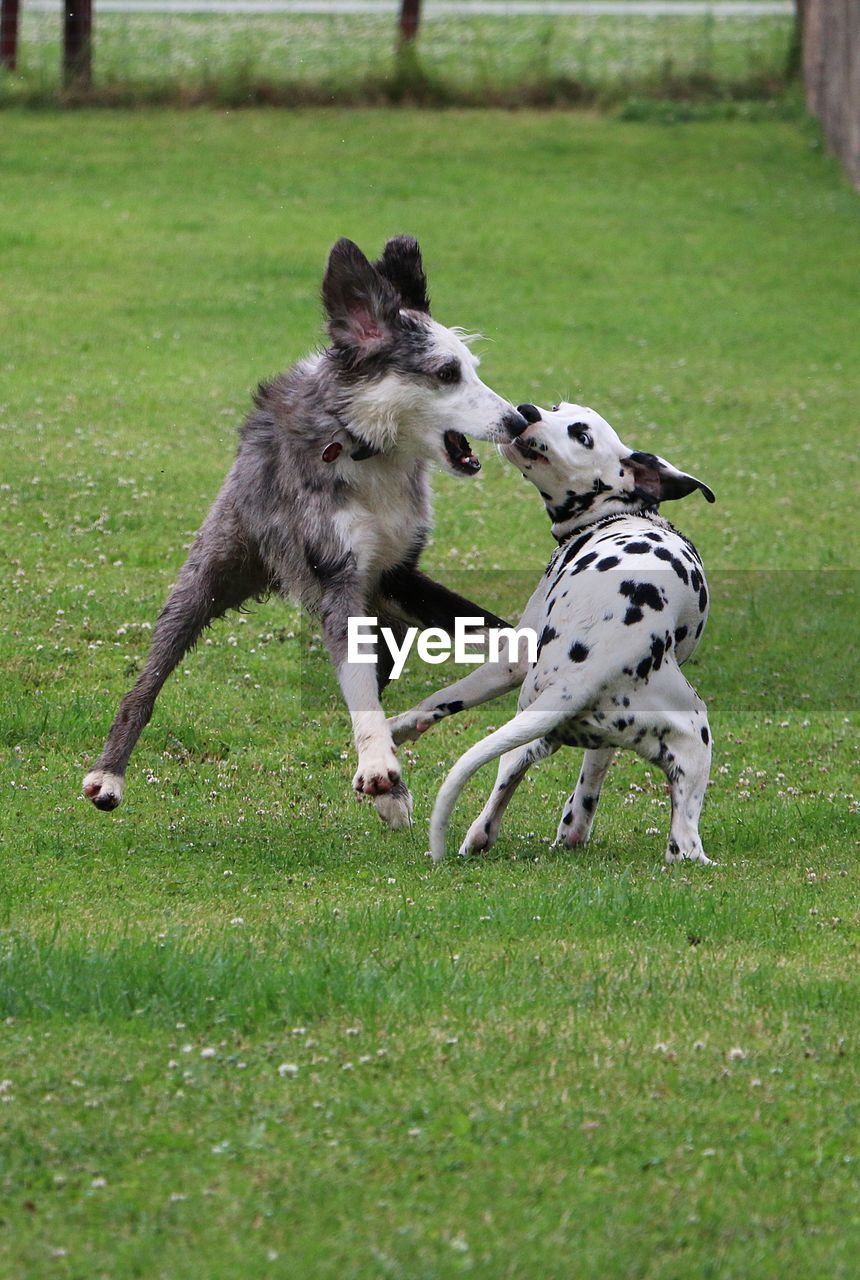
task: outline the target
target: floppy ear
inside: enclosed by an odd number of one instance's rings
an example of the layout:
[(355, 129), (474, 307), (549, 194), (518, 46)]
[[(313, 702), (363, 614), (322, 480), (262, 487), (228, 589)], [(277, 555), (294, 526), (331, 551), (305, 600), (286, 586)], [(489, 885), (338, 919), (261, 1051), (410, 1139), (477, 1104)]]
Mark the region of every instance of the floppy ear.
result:
[(426, 277), (423, 267), (420, 249), (417, 240), (408, 236), (399, 236), (389, 240), (386, 244), (382, 255), (374, 265), (379, 272), (389, 281), (400, 296), (405, 307), (430, 314), (430, 305)]
[(360, 360), (381, 350), (391, 341), (399, 316), (399, 299), (387, 280), (383, 278), (354, 243), (346, 238), (338, 240), (330, 252), (322, 285), (322, 299), (327, 317), (329, 333), (335, 346), (350, 352), (354, 359)]
[(630, 468), (634, 475), (635, 491), (638, 495), (658, 503), (662, 501), (683, 498), (697, 489), (701, 490), (709, 504), (715, 502), (715, 496), (711, 489), (701, 481), (676, 469), (663, 459), (651, 453), (634, 451), (622, 460)]

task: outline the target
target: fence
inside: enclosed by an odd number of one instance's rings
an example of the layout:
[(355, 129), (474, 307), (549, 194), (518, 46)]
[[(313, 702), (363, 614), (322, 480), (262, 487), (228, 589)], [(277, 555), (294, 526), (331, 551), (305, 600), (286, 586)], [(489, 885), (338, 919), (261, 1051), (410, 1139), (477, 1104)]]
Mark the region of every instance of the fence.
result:
[(675, 94), (706, 91), (736, 96), (765, 96), (782, 83), (793, 26), (793, 0), (428, 0), (419, 8), (419, 0), (95, 0), (64, 0), (2, 0), (4, 20), (0, 101), (67, 91), (81, 95), (93, 90), (106, 97), (213, 99), (224, 101), (370, 101), (395, 98), (507, 103), (588, 100), (605, 93), (655, 90)]
[(802, 20), (804, 77), (809, 108), (819, 118), (830, 145), (843, 162), (855, 184), (860, 188), (860, 3), (856, 0), (806, 0), (801, 8)]

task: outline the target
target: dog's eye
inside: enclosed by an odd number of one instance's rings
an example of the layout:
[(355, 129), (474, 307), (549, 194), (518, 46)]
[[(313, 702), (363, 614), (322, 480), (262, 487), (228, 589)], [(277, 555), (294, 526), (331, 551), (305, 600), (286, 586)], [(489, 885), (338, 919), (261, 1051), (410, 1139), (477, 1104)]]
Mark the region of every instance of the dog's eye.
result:
[(561, 405), (557, 404), (552, 406), (551, 411), (553, 412), (557, 412), (560, 408), (560, 406)]
[(454, 384), (460, 381), (461, 375), (461, 370), (458, 362), (452, 361), (451, 363), (444, 365), (436, 371), (436, 376), (438, 381), (444, 384)]
[(589, 449), (593, 448), (593, 439), (589, 431), (585, 425), (581, 423), (575, 423), (569, 425), (567, 429), (569, 437), (576, 440), (582, 446)]

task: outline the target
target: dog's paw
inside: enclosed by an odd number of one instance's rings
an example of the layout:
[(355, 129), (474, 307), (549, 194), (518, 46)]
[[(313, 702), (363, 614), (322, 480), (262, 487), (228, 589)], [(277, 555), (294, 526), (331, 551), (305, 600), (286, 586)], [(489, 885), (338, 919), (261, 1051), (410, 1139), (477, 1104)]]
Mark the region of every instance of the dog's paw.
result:
[(359, 757), (358, 768), (353, 780), (353, 788), (361, 794), (375, 797), (391, 792), (401, 780), (401, 770), (396, 756), (391, 747), (367, 752)]
[(434, 721), (429, 715), (417, 716), (412, 712), (408, 712), (388, 719), (388, 727), (395, 745), (416, 740), (431, 727)]
[(588, 843), (590, 836), (590, 829), (575, 828), (569, 828), (561, 827), (557, 833), (553, 847), (561, 847), (576, 848), (581, 847)]
[(122, 799), (124, 787), (124, 777), (108, 771), (96, 769), (89, 772), (84, 778), (82, 788), (84, 796), (90, 800), (99, 810), (109, 811), (118, 807)]
[(473, 854), (487, 852), (494, 842), (497, 834), (490, 823), (479, 817), (471, 826), (458, 851), (460, 857), (469, 857)]
[(716, 866), (719, 865), (707, 856), (700, 844), (687, 850), (682, 850), (674, 840), (670, 840), (665, 856), (665, 862), (670, 865), (680, 863), (697, 863), (704, 866)]
[(377, 813), (381, 821), (393, 830), (411, 829), (412, 825), (413, 803), (411, 794), (403, 781), (399, 780), (389, 793), (374, 796), (374, 802)]

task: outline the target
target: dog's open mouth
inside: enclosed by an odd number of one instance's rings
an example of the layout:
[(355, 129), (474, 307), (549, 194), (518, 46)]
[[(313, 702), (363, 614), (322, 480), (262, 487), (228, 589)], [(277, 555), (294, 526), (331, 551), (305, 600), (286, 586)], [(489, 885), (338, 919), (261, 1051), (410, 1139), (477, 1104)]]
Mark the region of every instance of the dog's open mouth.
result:
[(519, 437), (513, 441), (513, 445), (521, 455), (521, 456), (530, 461), (537, 461), (548, 465), (548, 459), (543, 453), (529, 445), (530, 444)]
[(447, 430), (443, 437), (446, 456), (454, 470), (468, 475), (473, 474), (480, 470), (481, 464), (479, 460), (472, 451), (469, 441), (463, 434), (452, 430)]

